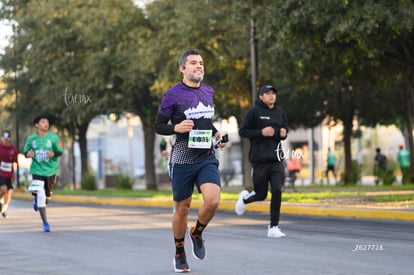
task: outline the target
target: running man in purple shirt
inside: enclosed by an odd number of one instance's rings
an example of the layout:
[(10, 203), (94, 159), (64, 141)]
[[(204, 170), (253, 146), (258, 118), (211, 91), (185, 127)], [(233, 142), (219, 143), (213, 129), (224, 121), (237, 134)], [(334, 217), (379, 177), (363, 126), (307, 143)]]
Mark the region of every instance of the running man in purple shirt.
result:
[[(174, 272), (190, 272), (184, 248), (184, 242), (186, 231), (191, 242), (193, 256), (200, 260), (205, 259), (206, 255), (202, 233), (214, 216), (219, 205), (221, 187), (219, 169), (219, 162), (215, 156), (214, 141), (221, 140), (222, 136), (213, 125), (214, 109), (214, 89), (202, 83), (204, 76), (204, 62), (198, 50), (186, 50), (179, 59), (179, 69), (183, 77), (182, 81), (169, 89), (162, 99), (155, 125), (155, 132), (162, 135), (174, 135), (175, 139), (172, 146), (169, 167), (169, 175), (171, 180), (175, 210), (172, 223), (176, 251), (173, 260)], [(187, 220), (195, 184), (198, 191), (202, 193), (203, 203), (198, 212), (198, 218), (195, 224), (187, 228)], [(218, 144), (218, 148), (225, 148), (225, 142)]]

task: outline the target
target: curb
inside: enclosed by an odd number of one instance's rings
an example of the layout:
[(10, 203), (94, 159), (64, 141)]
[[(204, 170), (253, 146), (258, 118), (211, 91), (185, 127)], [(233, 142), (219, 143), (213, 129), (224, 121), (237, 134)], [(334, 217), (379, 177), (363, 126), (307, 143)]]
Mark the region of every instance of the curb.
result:
[[(281, 213), (284, 214), (318, 216), (326, 216), (354, 218), (375, 219), (397, 220), (406, 221), (414, 221), (414, 209), (391, 209), (349, 206), (323, 205), (317, 205), (282, 202)], [(53, 195), (53, 201), (72, 203), (87, 203), (108, 205), (131, 206), (150, 207), (173, 208), (173, 203), (171, 199), (151, 198), (108, 198), (88, 196), (71, 196)], [(246, 205), (246, 211), (269, 213), (269, 201), (265, 201)], [(221, 201), (219, 210), (234, 211), (235, 201)], [(31, 193), (16, 192), (12, 194), (14, 198), (32, 200)], [(191, 208), (199, 208), (202, 204), (202, 200), (193, 200)]]

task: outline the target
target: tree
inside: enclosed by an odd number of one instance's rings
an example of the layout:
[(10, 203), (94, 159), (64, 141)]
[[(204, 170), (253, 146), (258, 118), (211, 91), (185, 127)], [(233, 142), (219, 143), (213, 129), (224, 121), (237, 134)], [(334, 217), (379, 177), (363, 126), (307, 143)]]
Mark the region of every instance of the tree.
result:
[(261, 10), (262, 39), (269, 54), (265, 54), (263, 65), (268, 69), (273, 64), (278, 64), (277, 68), (268, 71), (270, 75), (279, 75), (282, 83), (293, 83), (316, 96), (316, 101), (310, 102), (300, 101), (305, 105), (314, 105), (311, 110), (318, 110), (332, 119), (342, 121), (344, 125), (345, 171), (345, 184), (352, 181), (352, 160), (351, 143), (353, 123), (356, 113), (360, 116), (373, 113), (365, 110), (369, 104), (364, 93), (374, 87), (375, 96), (384, 98), (379, 88), (385, 85), (373, 85), (374, 81), (381, 80), (384, 75), (374, 75), (387, 71), (383, 69), (386, 64), (379, 63), (380, 59), (375, 59), (374, 55), (378, 57), (379, 48), (367, 47), (380, 36), (381, 46), (386, 45), (391, 38), (387, 33), (392, 33), (392, 28), (400, 29), (394, 22), (388, 25), (389, 29), (385, 31), (377, 27), (385, 21), (390, 23), (388, 18), (398, 18), (401, 14), (391, 14), (395, 7), (404, 1), (390, 3), (386, 1), (344, 1), (340, 3), (329, 1), (310, 1), (290, 0), (282, 3), (275, 1), (270, 4), (266, 10)]
[(400, 1), (356, 1), (349, 3), (349, 7), (355, 15), (354, 18), (360, 24), (346, 24), (343, 20), (341, 25), (337, 24), (332, 30), (332, 38), (337, 37), (358, 42), (359, 47), (363, 50), (368, 57), (375, 62), (376, 67), (381, 67), (384, 73), (379, 76), (389, 82), (385, 85), (393, 91), (397, 89), (397, 96), (403, 101), (398, 101), (394, 108), (405, 122), (405, 126), (407, 135), (408, 146), (411, 153), (411, 177), (414, 182), (414, 154), (413, 127), (414, 85), (414, 75), (413, 71), (414, 63), (414, 34), (413, 30), (414, 24), (414, 5), (413, 1), (402, 0)]
[[(16, 38), (17, 50), (13, 44), (5, 54), (11, 56), (15, 50), (20, 61), (21, 73), (15, 83), (25, 79), (26, 87), (19, 89), (21, 96), (21, 104), (28, 103), (22, 106), (31, 106), (29, 112), (44, 112), (55, 115), (56, 122), (61, 129), (66, 128), (73, 139), (78, 139), (81, 151), (82, 174), (88, 170), (86, 135), (89, 123), (95, 116), (115, 111), (114, 96), (112, 90), (108, 88), (114, 81), (114, 69), (128, 54), (118, 51), (131, 33), (131, 27), (134, 31), (145, 21), (143, 13), (130, 1), (68, 1), (58, 0), (56, 1), (32, 1), (25, 3), (12, 3), (12, 7), (5, 6), (7, 10), (13, 10), (12, 19), (16, 21), (20, 30)], [(146, 76), (136, 75), (134, 81), (139, 82)], [(27, 107), (25, 107), (25, 112), (22, 116), (28, 116)], [(128, 67), (121, 68), (127, 71)]]
[[(148, 41), (151, 49), (148, 55), (152, 56), (152, 67), (156, 73), (156, 79), (150, 90), (155, 94), (161, 96), (172, 85), (181, 79), (178, 70), (178, 57), (187, 48), (197, 48), (203, 55), (206, 73), (205, 82), (214, 87), (216, 93), (215, 100), (217, 117), (225, 118), (233, 115), (240, 121), (244, 113), (252, 104), (250, 74), (249, 46), (250, 38), (250, 24), (245, 15), (249, 12), (242, 2), (218, 0), (208, 1), (191, 1), (166, 0), (162, 1), (155, 1), (147, 5), (146, 9), (154, 34)], [(245, 168), (245, 182), (250, 180), (250, 170)], [(243, 163), (248, 163), (247, 156), (249, 150), (244, 150)], [(196, 16), (192, 11), (200, 11)]]
[[(292, 128), (301, 126), (313, 127), (327, 117), (332, 121), (344, 123), (345, 173), (345, 182), (349, 181), (352, 174), (352, 159), (351, 144), (353, 124), (357, 114), (360, 121), (366, 125), (380, 123), (395, 123), (406, 116), (405, 126), (411, 134), (413, 101), (404, 98), (413, 98), (412, 61), (412, 51), (413, 2), (405, 0), (393, 1), (380, 0), (334, 1), (323, 0), (251, 1), (200, 0), (188, 1), (169, 0), (151, 1), (143, 12), (127, 1), (29, 1), (3, 1), (2, 17), (15, 20), (19, 29), (16, 47), (10, 47), (0, 62), (10, 72), (19, 67), (19, 77), (6, 79), (10, 91), (17, 87), (21, 94), (21, 102), (28, 106), (34, 103), (53, 113), (72, 135), (81, 137), (86, 131), (89, 120), (97, 114), (130, 111), (142, 117), (145, 138), (147, 179), (149, 189), (155, 187), (155, 173), (153, 167), (154, 134), (153, 125), (160, 97), (173, 84), (181, 79), (176, 65), (178, 57), (186, 48), (198, 48), (206, 61), (206, 83), (216, 88), (216, 116), (224, 118), (234, 114), (239, 122), (246, 111), (253, 103), (252, 86), (269, 82), (279, 87), (280, 101), (286, 108)], [(257, 83), (251, 84), (250, 36), (251, 18), (256, 22), (259, 53), (259, 77)], [(93, 102), (86, 108), (80, 104), (65, 104), (64, 90), (73, 95), (87, 95)], [(22, 119), (33, 111), (22, 108)], [(250, 169), (244, 164), (245, 183)], [(247, 149), (242, 162), (247, 163)]]

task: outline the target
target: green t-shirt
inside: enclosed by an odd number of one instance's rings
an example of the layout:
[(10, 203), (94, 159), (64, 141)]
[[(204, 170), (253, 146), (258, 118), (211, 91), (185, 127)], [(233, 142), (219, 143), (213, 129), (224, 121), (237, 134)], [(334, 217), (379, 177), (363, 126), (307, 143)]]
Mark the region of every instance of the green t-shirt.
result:
[(41, 136), (37, 133), (33, 134), (28, 137), (25, 145), (23, 151), (25, 156), (30, 149), (34, 150), (35, 155), (32, 159), (32, 163), (30, 167), (30, 173), (33, 174), (47, 177), (55, 175), (58, 171), (59, 167), (58, 157), (49, 158), (47, 152), (50, 151), (62, 153), (63, 151), (63, 147), (62, 143), (57, 135), (48, 131), (44, 136)]
[(336, 158), (334, 153), (332, 152), (328, 152), (327, 163), (329, 165), (335, 166)]
[(398, 159), (400, 166), (400, 167), (405, 168), (410, 167), (410, 154), (408, 150), (403, 149), (399, 151), (398, 152)]

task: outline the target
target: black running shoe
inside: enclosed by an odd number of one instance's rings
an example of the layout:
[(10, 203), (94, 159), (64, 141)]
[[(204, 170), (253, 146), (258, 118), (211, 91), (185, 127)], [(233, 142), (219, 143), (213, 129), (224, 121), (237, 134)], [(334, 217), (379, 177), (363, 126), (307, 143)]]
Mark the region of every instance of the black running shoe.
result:
[(190, 269), (186, 259), (186, 255), (184, 254), (180, 254), (182, 255), (175, 255), (175, 257), (173, 259), (174, 271), (177, 273), (183, 273), (190, 272)]
[(2, 212), (2, 216), (7, 219), (8, 217), (6, 210), (5, 212)]
[(191, 234), (192, 229), (190, 226), (188, 230), (188, 235), (191, 241), (192, 251), (194, 258), (199, 259), (197, 260), (202, 260), (206, 257), (206, 253), (204, 245), (204, 242), (201, 236), (195, 236)]

